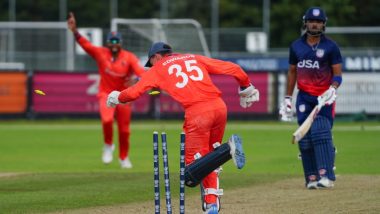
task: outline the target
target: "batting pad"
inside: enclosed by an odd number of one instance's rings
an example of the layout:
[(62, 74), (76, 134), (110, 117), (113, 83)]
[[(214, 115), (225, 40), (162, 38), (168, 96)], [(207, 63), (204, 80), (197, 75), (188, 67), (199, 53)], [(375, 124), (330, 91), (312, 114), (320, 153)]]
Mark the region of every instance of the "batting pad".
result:
[(315, 154), (317, 168), (318, 170), (325, 169), (326, 171), (326, 175), (329, 179), (334, 181), (336, 179), (333, 168), (334, 164), (335, 154), (332, 140), (331, 127), (329, 120), (326, 117), (318, 116), (317, 117), (312, 125), (310, 132)]
[(335, 174), (333, 169), (334, 163), (334, 157), (335, 155), (334, 150), (332, 145), (332, 141), (326, 140), (322, 140), (315, 144), (314, 147), (315, 157), (318, 170), (323, 169), (327, 170), (326, 171), (326, 176), (331, 180), (335, 181)]
[(311, 138), (313, 142), (319, 141), (322, 140), (328, 140), (332, 141), (331, 125), (327, 117), (321, 116), (318, 115), (315, 119), (310, 129)]
[(314, 151), (309, 131), (304, 137), (303, 139), (299, 141), (298, 146), (299, 144), (299, 149), (301, 153), (302, 162), (306, 184), (309, 183), (309, 176), (314, 175), (318, 178), (318, 173)]
[(186, 165), (185, 172), (185, 182), (186, 186), (193, 187), (197, 186), (205, 177), (216, 169), (223, 164), (232, 158), (230, 152), (230, 147), (228, 143), (224, 143), (213, 151), (198, 159), (193, 162), (187, 166)]

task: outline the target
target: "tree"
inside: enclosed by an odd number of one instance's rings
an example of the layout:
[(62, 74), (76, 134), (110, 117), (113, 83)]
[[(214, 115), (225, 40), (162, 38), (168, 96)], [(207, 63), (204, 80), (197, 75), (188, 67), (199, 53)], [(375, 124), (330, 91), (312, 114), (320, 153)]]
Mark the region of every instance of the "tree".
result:
[[(328, 18), (327, 26), (378, 26), (380, 1), (376, 0), (363, 0), (359, 1), (351, 0), (310, 0), (306, 1), (292, 0), (271, 0), (270, 29), (271, 48), (288, 47), (291, 41), (300, 36), (302, 24), (302, 17), (307, 8), (314, 6), (320, 6), (326, 11)], [(262, 10), (263, 0), (219, 0), (219, 26), (223, 28), (262, 28)], [(100, 27), (106, 29), (110, 28), (110, 5), (109, 1), (102, 1), (82, 0), (80, 1), (67, 1), (67, 10), (75, 12), (77, 17), (79, 26), (84, 27)], [(59, 21), (59, 0), (54, 1), (50, 0), (16, 0), (16, 21)], [(211, 27), (211, 1), (197, 0), (184, 0), (180, 1), (168, 0), (169, 4), (169, 18), (190, 18), (198, 20), (204, 27)], [(159, 18), (160, 12), (160, 0), (148, 1), (118, 0), (118, 16), (122, 18)], [(9, 17), (9, 1), (1, 1), (0, 6), (0, 21), (8, 21)], [(341, 35), (342, 43), (349, 42), (349, 39), (344, 40)]]

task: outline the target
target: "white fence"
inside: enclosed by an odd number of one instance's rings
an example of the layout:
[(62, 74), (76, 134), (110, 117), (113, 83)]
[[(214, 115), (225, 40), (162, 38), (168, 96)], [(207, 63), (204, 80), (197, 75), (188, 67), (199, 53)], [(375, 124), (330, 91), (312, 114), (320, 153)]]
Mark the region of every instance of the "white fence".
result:
[(67, 26), (66, 22), (0, 22), (0, 62), (9, 64), (16, 63), (22, 63), (28, 69), (32, 69), (36, 68), (42, 70), (46, 69), (67, 70), (74, 70), (74, 39), (71, 32), (67, 30)]
[(192, 19), (128, 19), (114, 18), (111, 22), (111, 30), (122, 33), (123, 39), (126, 43), (127, 48), (139, 55), (145, 55), (149, 49), (150, 45), (154, 42), (161, 41), (169, 43), (176, 52), (182, 52), (197, 53), (210, 56), (210, 52), (200, 23)]

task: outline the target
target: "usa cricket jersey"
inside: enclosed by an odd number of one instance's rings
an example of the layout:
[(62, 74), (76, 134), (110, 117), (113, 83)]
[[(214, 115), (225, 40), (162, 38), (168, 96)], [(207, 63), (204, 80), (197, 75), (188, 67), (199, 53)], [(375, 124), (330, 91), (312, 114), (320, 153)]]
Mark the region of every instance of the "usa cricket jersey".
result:
[(336, 43), (324, 35), (321, 35), (320, 42), (313, 46), (309, 45), (306, 40), (306, 33), (304, 35), (292, 43), (290, 47), (289, 60), (289, 64), (296, 65), (297, 77), (297, 85), (298, 89), (314, 96), (318, 96), (328, 89), (332, 82), (333, 75), (332, 66), (333, 65), (342, 63), (342, 59), (340, 51)]

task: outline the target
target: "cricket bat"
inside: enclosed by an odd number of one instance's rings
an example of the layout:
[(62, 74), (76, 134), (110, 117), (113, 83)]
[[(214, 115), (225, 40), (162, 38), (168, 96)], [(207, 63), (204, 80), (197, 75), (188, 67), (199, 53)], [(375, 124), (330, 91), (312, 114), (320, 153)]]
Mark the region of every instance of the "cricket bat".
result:
[(306, 134), (309, 130), (315, 118), (320, 110), (325, 104), (325, 100), (320, 100), (322, 101), (319, 101), (318, 105), (316, 105), (312, 111), (306, 119), (297, 130), (293, 133), (292, 141), (293, 145), (294, 143), (298, 143)]

